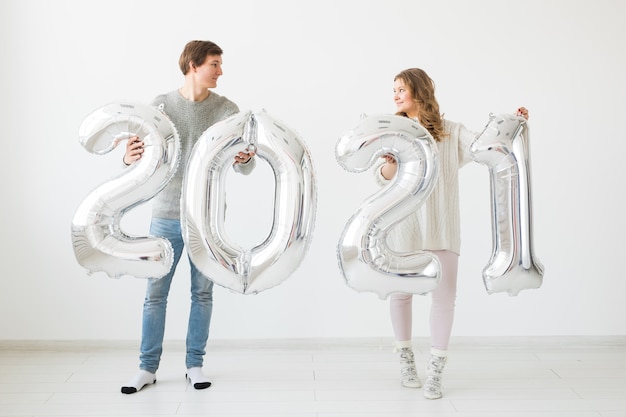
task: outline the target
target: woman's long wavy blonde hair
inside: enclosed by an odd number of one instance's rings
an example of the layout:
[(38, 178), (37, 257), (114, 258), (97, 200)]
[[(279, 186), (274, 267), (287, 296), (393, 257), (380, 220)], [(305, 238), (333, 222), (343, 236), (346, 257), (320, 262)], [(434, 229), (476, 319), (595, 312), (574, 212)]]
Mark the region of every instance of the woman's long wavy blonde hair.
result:
[[(444, 129), (443, 122), (443, 116), (440, 112), (438, 103), (435, 96), (435, 85), (433, 80), (428, 76), (426, 72), (418, 68), (411, 68), (402, 71), (394, 77), (394, 81), (399, 79), (402, 80), (411, 93), (411, 97), (418, 103), (419, 107), (418, 120), (431, 134), (437, 142), (443, 140), (447, 135)], [(407, 117), (409, 116), (404, 112), (398, 112), (396, 115)]]

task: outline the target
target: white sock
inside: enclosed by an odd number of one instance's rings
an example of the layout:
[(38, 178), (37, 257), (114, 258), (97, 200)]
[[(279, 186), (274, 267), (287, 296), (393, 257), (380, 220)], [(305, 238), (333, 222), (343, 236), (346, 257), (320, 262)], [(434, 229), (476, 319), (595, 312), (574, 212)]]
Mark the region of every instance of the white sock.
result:
[(192, 368), (188, 368), (186, 376), (191, 382), (195, 389), (204, 389), (210, 387), (212, 383), (208, 379), (204, 374), (201, 367), (194, 367)]
[(446, 357), (447, 359), (448, 354), (447, 350), (442, 350), (434, 348), (431, 347), (430, 351), (431, 355), (442, 357)]
[(130, 394), (135, 393), (140, 390), (147, 385), (156, 383), (156, 374), (143, 370), (139, 370), (137, 374), (125, 385), (121, 387), (121, 392), (126, 394)]
[(397, 341), (397, 339), (394, 343), (395, 348), (394, 349), (395, 352), (399, 352), (402, 348), (412, 348), (412, 342), (411, 340), (403, 341)]

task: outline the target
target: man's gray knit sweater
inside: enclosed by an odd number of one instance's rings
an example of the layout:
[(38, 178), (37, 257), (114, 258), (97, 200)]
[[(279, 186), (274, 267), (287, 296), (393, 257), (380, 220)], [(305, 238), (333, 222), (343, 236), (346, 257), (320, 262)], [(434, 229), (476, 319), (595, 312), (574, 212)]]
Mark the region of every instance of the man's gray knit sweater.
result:
[[(189, 157), (196, 142), (204, 132), (215, 123), (225, 119), (239, 111), (237, 105), (228, 99), (213, 92), (204, 100), (199, 102), (190, 101), (181, 96), (177, 90), (159, 96), (153, 101), (153, 105), (165, 113), (174, 124), (179, 135), (181, 147), (181, 157), (179, 167), (169, 183), (153, 200), (152, 217), (175, 219), (180, 219), (180, 201), (182, 190), (183, 179)], [(254, 158), (244, 168), (237, 171), (247, 174), (254, 168)]]

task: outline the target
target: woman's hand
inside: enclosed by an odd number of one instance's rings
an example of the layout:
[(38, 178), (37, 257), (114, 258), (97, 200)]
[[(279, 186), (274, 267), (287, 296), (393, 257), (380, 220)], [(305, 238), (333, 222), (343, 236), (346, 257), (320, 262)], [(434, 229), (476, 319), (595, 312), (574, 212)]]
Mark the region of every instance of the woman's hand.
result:
[(529, 117), (528, 109), (527, 109), (524, 107), (519, 107), (515, 113), (515, 115), (524, 117), (527, 121)]
[(387, 155), (383, 155), (382, 157), (388, 165), (389, 164), (396, 164), (396, 160), (395, 159), (392, 155), (386, 154)]
[(125, 154), (123, 158), (124, 165), (130, 165), (140, 159), (144, 151), (143, 147), (144, 143), (136, 136), (130, 137), (127, 141)]
[(397, 162), (395, 158), (391, 155), (382, 155), (382, 157), (385, 161), (381, 168), (381, 174), (385, 179), (390, 180), (396, 174), (397, 170)]

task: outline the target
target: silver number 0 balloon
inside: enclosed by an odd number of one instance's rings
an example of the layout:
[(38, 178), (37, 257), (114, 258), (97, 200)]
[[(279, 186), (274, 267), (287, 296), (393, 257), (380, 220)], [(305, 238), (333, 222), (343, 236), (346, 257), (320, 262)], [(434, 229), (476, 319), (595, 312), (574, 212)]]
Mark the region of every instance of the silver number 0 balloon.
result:
[(385, 242), (389, 229), (417, 209), (431, 192), (438, 174), (437, 149), (433, 138), (425, 128), (410, 119), (398, 116), (383, 115), (366, 117), (350, 132), (340, 139), (336, 147), (336, 156), (340, 165), (350, 172), (362, 172), (373, 166), (380, 157), (386, 154), (393, 155), (398, 162), (398, 171), (393, 180), (381, 190), (369, 197), (349, 220), (340, 239), (338, 247), (339, 266), (348, 286), (358, 291), (376, 292), (382, 300), (394, 292), (422, 294), (432, 291), (440, 281), (441, 267), (437, 258), (429, 252), (399, 253), (392, 251)]
[(142, 158), (120, 174), (96, 188), (82, 201), (74, 215), (72, 223), (72, 240), (75, 256), (79, 263), (90, 272), (103, 271), (111, 277), (130, 275), (141, 278), (156, 278), (164, 276), (170, 270), (173, 260), (173, 252), (170, 242), (166, 239), (148, 236), (129, 236), (120, 229), (120, 220), (126, 211), (153, 198), (169, 181), (177, 168), (180, 155), (180, 144), (175, 127), (164, 114), (152, 107), (134, 103), (111, 103), (100, 108), (86, 117), (80, 126), (79, 141), (89, 152), (101, 155), (111, 151), (122, 141), (137, 135), (145, 143)]
[[(184, 178), (181, 205), (183, 236), (190, 257), (199, 270), (217, 284), (241, 294), (254, 294), (277, 285), (284, 280), (297, 268), (309, 247), (316, 211), (316, 184), (311, 158), (309, 152), (297, 134), (265, 112), (247, 112), (239, 113), (210, 127), (198, 140), (191, 155)], [(274, 216), (271, 230), (264, 242), (251, 249), (244, 248), (231, 241), (225, 231), (225, 179), (237, 152), (246, 151), (256, 151), (256, 156), (268, 162), (274, 172), (275, 182)], [(241, 219), (245, 223), (251, 219)]]
[(539, 288), (542, 284), (543, 266), (535, 256), (533, 250), (531, 189), (528, 138), (528, 128), (524, 118), (506, 114), (495, 116), (490, 114), (490, 120), (482, 132), (471, 145), (471, 153), (476, 161), (488, 167), (490, 173), (493, 251), (490, 259), (483, 271), (483, 280), (488, 293), (507, 292), (511, 295), (517, 295), (521, 290)]

